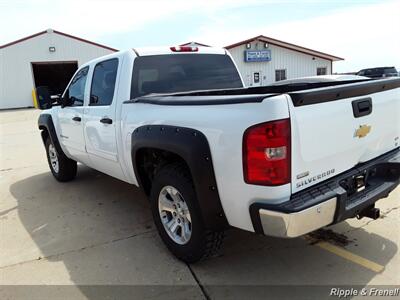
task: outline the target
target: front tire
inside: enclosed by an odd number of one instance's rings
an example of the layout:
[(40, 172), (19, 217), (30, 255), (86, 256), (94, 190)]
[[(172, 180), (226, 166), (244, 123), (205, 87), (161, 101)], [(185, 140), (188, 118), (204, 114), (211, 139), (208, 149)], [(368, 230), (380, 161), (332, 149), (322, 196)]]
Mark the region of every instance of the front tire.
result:
[(64, 153), (58, 153), (54, 145), (48, 136), (45, 143), (47, 158), (50, 169), (53, 175), (58, 181), (62, 182), (66, 182), (74, 179), (77, 173), (77, 162), (66, 157)]
[(194, 186), (188, 169), (182, 164), (177, 163), (165, 166), (157, 172), (152, 183), (150, 197), (151, 205), (154, 221), (160, 236), (168, 248), (177, 258), (189, 263), (193, 263), (202, 259), (210, 256), (219, 250), (223, 239), (223, 231), (213, 231), (206, 229), (200, 214)]

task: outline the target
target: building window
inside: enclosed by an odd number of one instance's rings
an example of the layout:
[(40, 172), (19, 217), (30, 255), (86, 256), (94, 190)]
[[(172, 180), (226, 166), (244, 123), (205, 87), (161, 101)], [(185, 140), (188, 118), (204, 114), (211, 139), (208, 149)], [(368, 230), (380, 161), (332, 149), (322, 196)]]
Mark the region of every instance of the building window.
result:
[(317, 70), (317, 75), (327, 75), (327, 68), (325, 67), (318, 67)]
[(275, 81), (279, 81), (288, 79), (286, 77), (286, 69), (277, 69), (279, 70), (275, 70)]

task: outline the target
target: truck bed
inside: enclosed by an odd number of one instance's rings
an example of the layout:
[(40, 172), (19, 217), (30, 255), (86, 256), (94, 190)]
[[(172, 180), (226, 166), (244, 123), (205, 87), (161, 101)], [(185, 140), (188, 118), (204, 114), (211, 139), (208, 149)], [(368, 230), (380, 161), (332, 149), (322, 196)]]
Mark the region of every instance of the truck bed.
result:
[(280, 94), (286, 94), (290, 95), (294, 106), (300, 106), (321, 103), (371, 94), (393, 89), (400, 87), (400, 78), (374, 80), (370, 79), (364, 80), (337, 81), (312, 83), (298, 83), (283, 85), (229, 89), (217, 90), (211, 90), (166, 94), (152, 94), (123, 102), (126, 103), (144, 103), (160, 105), (212, 105), (225, 104), (254, 103), (261, 102), (265, 99)]
[[(152, 94), (128, 101), (124, 103), (138, 103), (168, 106), (245, 105), (271, 101), (275, 101), (277, 96), (286, 96), (291, 125), (292, 160), (291, 167), (292, 174), (291, 187), (292, 193), (296, 193), (317, 183), (344, 172), (358, 164), (375, 158), (399, 146), (400, 110), (400, 78), (389, 79), (331, 82), (305, 83), (234, 89), (199, 91), (170, 94)], [(363, 136), (358, 136), (359, 129), (369, 131)], [(224, 119), (229, 122), (231, 116), (225, 115)], [(244, 133), (238, 132), (240, 136)]]

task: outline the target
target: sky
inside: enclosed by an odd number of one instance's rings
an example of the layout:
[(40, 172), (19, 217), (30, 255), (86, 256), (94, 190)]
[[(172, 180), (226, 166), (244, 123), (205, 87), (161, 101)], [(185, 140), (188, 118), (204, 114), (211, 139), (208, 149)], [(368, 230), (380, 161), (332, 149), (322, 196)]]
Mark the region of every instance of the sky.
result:
[(383, 66), (395, 66), (400, 70), (400, 0), (365, 0), (361, 1), (331, 0), (213, 0), (192, 1), (188, 0), (71, 0), (67, 1), (45, 0), (29, 1), (11, 0), (0, 0), (0, 45), (49, 28), (57, 30), (120, 49), (139, 47), (165, 45), (175, 45), (186, 42), (194, 41), (218, 47), (224, 46), (259, 35), (263, 35), (345, 58), (344, 61), (334, 63), (334, 72), (349, 72), (368, 67)]

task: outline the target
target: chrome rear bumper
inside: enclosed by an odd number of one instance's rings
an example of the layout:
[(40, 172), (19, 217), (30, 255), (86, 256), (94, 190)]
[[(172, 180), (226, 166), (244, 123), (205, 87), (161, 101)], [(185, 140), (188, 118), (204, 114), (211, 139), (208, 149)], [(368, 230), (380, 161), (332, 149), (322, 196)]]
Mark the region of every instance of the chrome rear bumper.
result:
[[(328, 225), (340, 222), (344, 220), (358, 216), (369, 216), (374, 207), (376, 201), (385, 197), (400, 184), (400, 147), (394, 150), (368, 162), (358, 165), (350, 170), (316, 185), (292, 195), (290, 199), (282, 203), (276, 204), (269, 204), (264, 201), (251, 204), (249, 210), (255, 232), (272, 236), (290, 238), (300, 236)], [(363, 189), (359, 189), (355, 183), (360, 177), (364, 181)]]
[(336, 208), (336, 198), (332, 198), (320, 204), (311, 207), (299, 212), (289, 213), (285, 213), (264, 209), (259, 210), (261, 224), (265, 235), (280, 237), (286, 237), (291, 238), (300, 236), (328, 225), (333, 222)]

